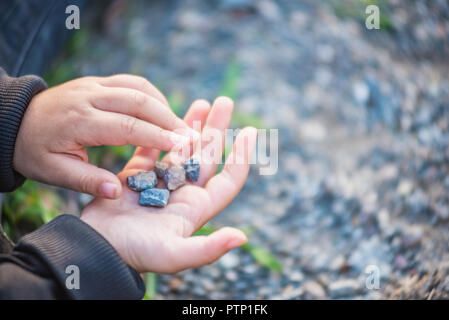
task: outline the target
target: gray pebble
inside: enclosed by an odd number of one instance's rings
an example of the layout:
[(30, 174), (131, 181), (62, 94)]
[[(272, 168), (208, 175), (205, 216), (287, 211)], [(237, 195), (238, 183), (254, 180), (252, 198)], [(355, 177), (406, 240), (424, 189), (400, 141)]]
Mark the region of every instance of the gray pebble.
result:
[(156, 172), (157, 177), (162, 179), (164, 176), (166, 172), (169, 167), (169, 164), (164, 162), (160, 162), (158, 160), (155, 164), (154, 169), (155, 174)]
[(231, 269), (235, 268), (241, 263), (239, 257), (236, 253), (232, 252), (229, 252), (219, 259), (219, 263), (222, 268), (227, 269)]
[(194, 158), (190, 158), (183, 163), (183, 167), (184, 167), (186, 173), (186, 177), (190, 180), (194, 181), (198, 181), (199, 176), (200, 172), (200, 161)]
[(237, 281), (238, 277), (238, 275), (235, 271), (231, 270), (229, 270), (225, 273), (225, 277), (228, 281), (233, 282)]
[(324, 289), (318, 282), (314, 281), (308, 281), (301, 287), (304, 291), (305, 297), (307, 299), (323, 299), (327, 296)]
[(339, 298), (353, 296), (357, 294), (360, 290), (360, 281), (352, 279), (344, 279), (342, 280), (338, 280), (329, 284), (329, 292), (332, 298)]
[(289, 280), (293, 282), (302, 282), (304, 278), (304, 276), (302, 272), (298, 271), (293, 271), (295, 272), (291, 272), (288, 276)]
[(157, 184), (157, 178), (155, 172), (151, 171), (147, 171), (145, 172), (141, 172), (133, 176), (128, 176), (127, 179), (127, 183), (128, 187), (135, 191), (141, 191), (152, 188)]
[(175, 190), (186, 183), (185, 178), (185, 171), (183, 167), (178, 165), (173, 165), (175, 166), (172, 166), (165, 172), (164, 179), (166, 186), (170, 191)]
[(155, 189), (148, 189), (141, 192), (139, 200), (139, 204), (143, 206), (147, 206), (164, 207), (167, 205), (169, 197), (169, 191), (166, 189), (153, 188)]

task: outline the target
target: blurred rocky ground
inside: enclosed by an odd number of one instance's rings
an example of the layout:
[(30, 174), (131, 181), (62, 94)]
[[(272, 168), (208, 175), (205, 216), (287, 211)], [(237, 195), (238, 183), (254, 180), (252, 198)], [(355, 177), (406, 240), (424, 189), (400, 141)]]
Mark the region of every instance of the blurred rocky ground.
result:
[[(172, 103), (182, 106), (181, 114), (194, 99), (205, 98), (211, 101), (219, 94), (231, 95), (236, 101), (235, 127), (247, 125), (279, 129), (279, 169), (274, 176), (260, 176), (258, 165), (254, 165), (244, 189), (231, 205), (212, 221), (213, 226), (232, 225), (251, 230), (250, 242), (271, 252), (284, 268), (280, 273), (261, 266), (243, 249), (234, 250), (212, 265), (174, 275), (159, 275), (156, 297), (160, 299), (305, 299), (342, 298), (346, 299), (411, 298), (426, 299), (449, 298), (449, 148), (449, 63), (449, 6), (447, 1), (347, 1), (227, 0), (141, 1), (116, 1), (105, 13), (95, 32), (89, 32), (81, 51), (69, 59), (78, 75), (106, 75), (123, 72), (143, 75), (160, 87)], [(379, 4), (381, 16), (381, 30), (366, 30), (364, 22), (366, 4)], [(365, 268), (371, 264), (380, 270), (380, 289), (367, 289)]]

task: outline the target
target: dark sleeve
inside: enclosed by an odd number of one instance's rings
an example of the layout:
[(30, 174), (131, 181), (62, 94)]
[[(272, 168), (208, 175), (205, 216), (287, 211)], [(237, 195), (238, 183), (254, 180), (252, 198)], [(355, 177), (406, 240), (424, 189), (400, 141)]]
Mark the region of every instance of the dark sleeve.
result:
[(22, 119), (27, 107), (33, 96), (47, 87), (45, 82), (39, 77), (32, 75), (25, 76), (17, 78), (10, 78), (0, 67), (0, 192), (8, 192), (13, 190), (23, 184), (25, 178), (13, 169), (13, 162), (14, 150), (16, 139)]
[[(125, 264), (110, 244), (98, 233), (78, 218), (71, 215), (61, 215), (32, 233), (23, 237), (14, 248), (11, 254), (0, 254), (0, 300), (5, 299), (142, 299), (145, 289), (143, 281), (137, 272)], [(79, 277), (79, 287), (77, 290), (75, 277), (77, 273)], [(74, 265), (79, 273), (73, 271)]]

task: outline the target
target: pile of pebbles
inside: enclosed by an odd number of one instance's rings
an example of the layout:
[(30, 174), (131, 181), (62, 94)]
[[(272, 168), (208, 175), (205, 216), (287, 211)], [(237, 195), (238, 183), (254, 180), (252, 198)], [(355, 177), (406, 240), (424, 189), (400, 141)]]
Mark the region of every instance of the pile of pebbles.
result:
[[(137, 192), (140, 192), (139, 204), (143, 206), (164, 207), (167, 205), (171, 191), (173, 191), (186, 184), (186, 178), (192, 181), (198, 181), (200, 170), (200, 162), (194, 158), (190, 158), (181, 165), (174, 165), (170, 166), (168, 163), (160, 162), (156, 162), (154, 171), (142, 171), (135, 175), (127, 177), (127, 184), (129, 188)], [(165, 184), (166, 188), (156, 188), (158, 182), (158, 178), (163, 179)]]

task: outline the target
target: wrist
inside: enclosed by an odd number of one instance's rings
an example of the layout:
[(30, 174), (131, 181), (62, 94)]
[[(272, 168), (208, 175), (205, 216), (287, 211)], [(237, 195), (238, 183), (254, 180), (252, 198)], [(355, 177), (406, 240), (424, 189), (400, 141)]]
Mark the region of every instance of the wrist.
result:
[(0, 149), (2, 152), (0, 158), (0, 191), (3, 192), (11, 191), (22, 184), (25, 179), (22, 174), (16, 171), (14, 165), (14, 151), (16, 147), (16, 139), (26, 110), (33, 96), (46, 88), (45, 82), (40, 78), (36, 76), (26, 76), (18, 78), (12, 78), (3, 73), (0, 77), (0, 126), (1, 130), (0, 139)]

